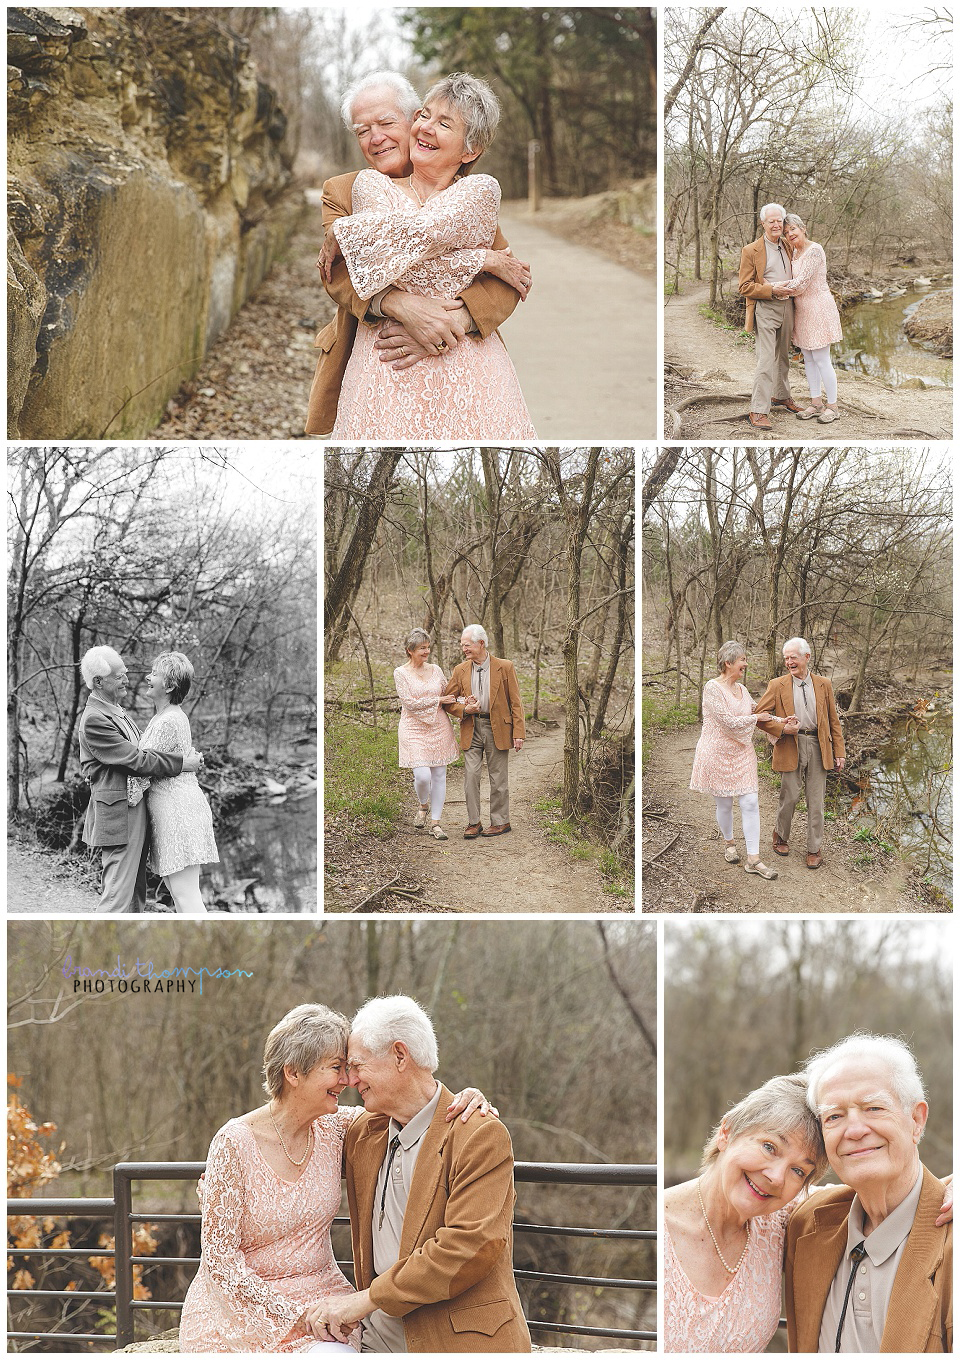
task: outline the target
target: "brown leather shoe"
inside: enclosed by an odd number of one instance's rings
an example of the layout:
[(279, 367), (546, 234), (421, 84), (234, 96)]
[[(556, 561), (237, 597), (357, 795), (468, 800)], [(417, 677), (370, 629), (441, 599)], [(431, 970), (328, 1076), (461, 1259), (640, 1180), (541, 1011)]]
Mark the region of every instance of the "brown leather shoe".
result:
[(755, 428), (765, 430), (772, 430), (772, 424), (767, 414), (750, 412), (748, 416), (749, 423)]
[(483, 827), (481, 823), (467, 825), (463, 834), (463, 839), (477, 839), (483, 831)]
[(496, 825), (490, 825), (482, 833), (484, 837), (493, 837), (508, 833), (512, 830), (510, 823)]
[(798, 413), (801, 408), (791, 399), (775, 399), (771, 402), (773, 406), (783, 408), (794, 413)]
[(789, 846), (788, 842), (784, 840), (774, 831), (772, 839), (773, 847), (775, 853), (781, 856), (787, 856), (789, 853)]
[(820, 852), (808, 852), (806, 856), (806, 868), (815, 870), (822, 866), (822, 856)]

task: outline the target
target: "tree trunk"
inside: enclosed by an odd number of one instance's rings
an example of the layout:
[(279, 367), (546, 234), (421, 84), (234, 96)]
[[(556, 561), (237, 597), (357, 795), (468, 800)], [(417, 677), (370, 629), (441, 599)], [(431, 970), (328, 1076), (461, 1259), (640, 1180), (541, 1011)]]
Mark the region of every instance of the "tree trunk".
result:
[(626, 588), (628, 555), (633, 536), (634, 514), (631, 510), (625, 519), (617, 546), (618, 574), (617, 578), (618, 596), (616, 629), (607, 670), (602, 683), (593, 724), (593, 738), (599, 738), (602, 730), (626, 631), (628, 615), (627, 602), (628, 596)]
[(384, 511), (394, 472), (405, 452), (401, 450), (381, 452), (378, 456), (367, 489), (359, 501), (357, 521), (350, 543), (324, 599), (324, 632), (326, 640), (325, 661), (336, 662), (345, 636), (349, 614), (347, 607), (354, 603), (362, 581), (364, 567), (375, 538), (377, 528)]

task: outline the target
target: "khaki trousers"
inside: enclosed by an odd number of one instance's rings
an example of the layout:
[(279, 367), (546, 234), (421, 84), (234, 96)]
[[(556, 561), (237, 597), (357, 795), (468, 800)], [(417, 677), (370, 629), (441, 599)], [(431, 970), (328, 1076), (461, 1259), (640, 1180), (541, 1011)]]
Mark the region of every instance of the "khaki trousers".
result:
[(102, 847), (102, 866), (101, 897), (96, 914), (128, 914), (144, 912), (146, 903), (146, 864), (148, 845), (148, 826), (145, 797), (136, 806), (128, 809), (128, 843), (124, 846)]
[(475, 825), (481, 821), (480, 802), (480, 781), (483, 759), (486, 758), (490, 790), (490, 825), (501, 825), (509, 822), (508, 750), (499, 750), (495, 744), (489, 717), (475, 715), (471, 745), (464, 754), (465, 772), (465, 795), (468, 824)]
[(750, 411), (760, 414), (769, 414), (773, 399), (786, 400), (791, 398), (789, 383), (789, 363), (790, 343), (793, 325), (793, 299), (780, 300), (757, 300), (755, 305), (756, 369)]
[(818, 738), (799, 735), (797, 739), (798, 749), (798, 769), (781, 773), (781, 784), (775, 832), (785, 841), (789, 841), (793, 816), (804, 785), (807, 808), (807, 853), (816, 853), (821, 850), (824, 833), (824, 807), (827, 773), (823, 765)]

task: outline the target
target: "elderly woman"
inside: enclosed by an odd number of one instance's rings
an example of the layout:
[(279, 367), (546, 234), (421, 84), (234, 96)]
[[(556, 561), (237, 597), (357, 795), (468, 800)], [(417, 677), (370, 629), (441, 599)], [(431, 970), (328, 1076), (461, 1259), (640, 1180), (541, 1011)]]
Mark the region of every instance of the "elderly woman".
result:
[[(747, 662), (743, 647), (737, 641), (727, 641), (718, 652), (718, 676), (708, 681), (703, 692), (703, 728), (696, 748), (690, 785), (692, 790), (709, 793), (714, 798), (717, 822), (725, 843), (724, 859), (735, 865), (741, 860), (733, 837), (733, 800), (738, 799), (747, 855), (744, 871), (772, 881), (778, 874), (759, 859), (760, 830), (757, 759), (752, 739), (756, 725), (771, 726), (779, 735), (782, 720), (755, 713), (756, 706), (743, 683)], [(788, 733), (797, 729), (797, 719), (787, 719), (782, 729)]]
[[(128, 779), (128, 799), (135, 802), (146, 793), (150, 832), (150, 868), (164, 878), (179, 914), (192, 915), (208, 914), (200, 892), (200, 865), (219, 862), (210, 807), (194, 773), (184, 772), (172, 778)], [(158, 655), (147, 678), (147, 691), (157, 710), (140, 738), (140, 749), (187, 755), (193, 748), (189, 721), (180, 706), (191, 687), (195, 669), (183, 653), (169, 652)]]
[[(333, 261), (343, 255), (355, 292), (365, 300), (390, 287), (440, 298), (454, 299), (483, 272), (496, 275), (526, 296), (530, 271), (507, 251), (492, 251), (500, 203), (500, 187), (492, 176), (468, 173), (495, 136), (500, 107), (489, 85), (468, 75), (455, 72), (431, 88), (413, 124), (410, 147), (411, 175), (395, 180), (370, 168), (359, 172), (352, 190), (353, 214), (332, 223), (319, 263), (329, 283)], [(466, 338), (450, 350), (443, 341), (421, 361), (399, 369), (379, 359), (376, 327), (360, 326), (343, 380), (332, 439), (492, 439), (527, 440), (536, 438), (511, 361), (498, 334)]]
[(407, 662), (394, 670), (394, 679), (401, 707), (398, 735), (400, 768), (412, 769), (418, 806), (414, 819), (414, 827), (421, 830), (430, 816), (429, 835), (440, 842), (449, 839), (441, 823), (446, 790), (446, 766), (457, 759), (460, 753), (451, 718), (445, 709), (456, 702), (456, 696), (444, 694), (446, 679), (441, 668), (428, 661), (432, 642), (424, 629), (416, 628), (408, 636), (405, 643)]
[[(185, 1299), (180, 1328), (181, 1352), (297, 1352), (359, 1349), (359, 1333), (353, 1333), (350, 1345), (328, 1335), (318, 1340), (304, 1316), (309, 1305), (323, 1298), (353, 1295), (353, 1289), (335, 1263), (329, 1229), (340, 1204), (343, 1141), (351, 1122), (363, 1113), (360, 1107), (339, 1109), (338, 1096), (346, 1086), (346, 1047), (350, 1025), (345, 1017), (318, 1004), (303, 1004), (290, 1011), (269, 1033), (262, 1058), (267, 1104), (224, 1125), (211, 1141), (202, 1188), (201, 1263)], [(490, 1109), (482, 1095), (471, 1088), (455, 1096), (446, 1118)]]
[(843, 339), (839, 311), (827, 282), (825, 251), (821, 245), (809, 240), (804, 222), (797, 214), (787, 213), (783, 236), (792, 251), (792, 280), (773, 289), (773, 297), (794, 297), (793, 341), (802, 351), (812, 404), (797, 413), (800, 420), (818, 419), (818, 423), (831, 423), (839, 418), (837, 406), (838, 383), (830, 358), (830, 346)]

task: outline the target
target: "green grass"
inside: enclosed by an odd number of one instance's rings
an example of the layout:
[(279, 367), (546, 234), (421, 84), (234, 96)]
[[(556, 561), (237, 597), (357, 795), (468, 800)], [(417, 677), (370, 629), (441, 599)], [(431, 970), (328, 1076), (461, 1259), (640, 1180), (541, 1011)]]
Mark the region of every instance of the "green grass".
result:
[(582, 862), (595, 861), (604, 881), (604, 888), (607, 893), (618, 898), (629, 898), (631, 891), (631, 877), (629, 869), (623, 865), (614, 852), (587, 839), (577, 825), (569, 819), (562, 816), (562, 800), (558, 797), (546, 797), (535, 803), (534, 808), (540, 815), (541, 826), (548, 840), (564, 849), (573, 860)]
[(641, 711), (641, 751), (642, 769), (645, 765), (651, 752), (650, 743), (659, 731), (678, 731), (684, 727), (697, 722), (697, 704), (693, 701), (682, 701), (678, 704), (663, 695), (646, 694), (642, 696)]
[(332, 813), (345, 811), (360, 819), (367, 831), (381, 839), (388, 839), (394, 834), (401, 820), (404, 795), (409, 791), (407, 773), (397, 768), (397, 739), (394, 731), (341, 718), (327, 728), (325, 744), (324, 802), (326, 811)]

